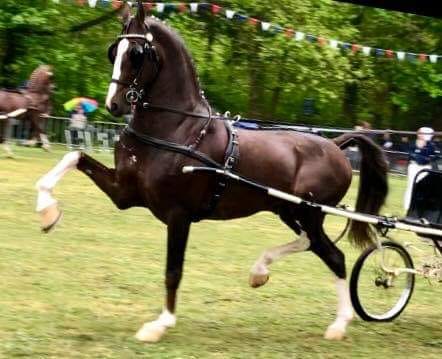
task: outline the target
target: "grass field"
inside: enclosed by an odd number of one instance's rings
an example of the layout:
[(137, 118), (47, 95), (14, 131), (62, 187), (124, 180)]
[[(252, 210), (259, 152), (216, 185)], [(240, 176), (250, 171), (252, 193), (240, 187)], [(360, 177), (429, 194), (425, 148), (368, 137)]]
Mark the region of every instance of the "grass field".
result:
[[(178, 306), (178, 323), (159, 344), (151, 345), (139, 343), (132, 337), (143, 322), (155, 319), (162, 307), (165, 252), (165, 227), (146, 210), (136, 208), (121, 212), (80, 172), (72, 172), (61, 181), (55, 192), (64, 211), (64, 217), (58, 228), (47, 236), (40, 232), (38, 219), (34, 211), (36, 193), (33, 186), (38, 177), (54, 165), (64, 152), (60, 148), (49, 154), (37, 149), (17, 148), (15, 159), (0, 158), (0, 358), (339, 358), (442, 358), (442, 325), (441, 310), (442, 286), (430, 286), (423, 278), (418, 278), (414, 295), (405, 312), (393, 323), (383, 324), (366, 323), (357, 318), (350, 325), (347, 338), (341, 342), (330, 342), (322, 339), (324, 331), (334, 318), (336, 301), (333, 277), (318, 258), (309, 253), (293, 255), (273, 265), (270, 281), (266, 286), (256, 290), (248, 287), (248, 272), (255, 259), (265, 248), (287, 242), (294, 237), (274, 216), (264, 213), (245, 219), (223, 222), (206, 221), (193, 226)], [(401, 199), (405, 184), (404, 179), (390, 178), (391, 193), (384, 213), (401, 214)], [(349, 273), (358, 254), (345, 240), (340, 246), (346, 254)], [(328, 232), (334, 236), (345, 223), (342, 219), (328, 219)], [(419, 242), (413, 234), (394, 233), (398, 240)], [(109, 164), (113, 161), (109, 154), (95, 154), (96, 158)], [(354, 185), (345, 203), (353, 203), (355, 191)]]

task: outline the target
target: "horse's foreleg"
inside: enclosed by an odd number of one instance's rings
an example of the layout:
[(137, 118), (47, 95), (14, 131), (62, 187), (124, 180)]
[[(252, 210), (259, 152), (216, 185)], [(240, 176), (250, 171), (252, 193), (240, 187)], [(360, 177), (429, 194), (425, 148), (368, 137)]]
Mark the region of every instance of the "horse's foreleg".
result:
[(40, 140), (42, 143), (42, 148), (47, 151), (50, 151), (51, 146), (48, 138), (47, 135), (42, 132), (42, 133), (39, 134)]
[(13, 157), (13, 153), (9, 144), (6, 140), (2, 143), (3, 150), (5, 151), (6, 155), (6, 157), (12, 158)]
[(61, 214), (56, 201), (52, 194), (53, 189), (63, 176), (72, 170), (77, 169), (83, 172), (94, 181), (94, 182), (101, 190), (105, 192), (116, 205), (120, 209), (128, 208), (130, 204), (126, 186), (120, 186), (115, 174), (115, 170), (107, 167), (82, 152), (76, 151), (66, 154), (60, 162), (37, 182), (36, 187), (38, 191), (37, 206), (36, 210), (42, 215), (42, 231), (49, 231), (57, 222)]
[(151, 322), (145, 323), (141, 329), (137, 332), (136, 337), (138, 340), (148, 342), (156, 342), (160, 340), (168, 328), (175, 326), (176, 322), (175, 310), (176, 306), (176, 297), (178, 288), (181, 280), (186, 246), (191, 222), (186, 215), (176, 215), (168, 222), (167, 258), (167, 262), (165, 278), (166, 294), (165, 307), (162, 313), (157, 320)]
[(36, 211), (40, 213), (42, 222), (42, 230), (46, 232), (53, 228), (60, 218), (61, 216), (61, 212), (58, 208), (57, 202), (52, 194), (53, 189), (65, 174), (74, 169), (75, 169), (81, 156), (79, 151), (67, 153), (59, 163), (47, 173), (37, 181), (36, 186), (37, 191), (38, 191)]

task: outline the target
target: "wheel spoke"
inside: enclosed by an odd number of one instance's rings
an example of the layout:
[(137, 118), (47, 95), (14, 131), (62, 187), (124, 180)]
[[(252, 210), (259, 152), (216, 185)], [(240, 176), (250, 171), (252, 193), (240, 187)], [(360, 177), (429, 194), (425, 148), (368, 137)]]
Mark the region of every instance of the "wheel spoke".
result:
[(356, 263), (352, 274), (351, 283), (351, 287), (352, 299), (355, 309), (362, 318), (368, 320), (380, 320), (378, 321), (390, 320), (399, 315), (406, 305), (411, 295), (414, 283), (414, 274), (408, 273), (402, 273), (396, 276), (392, 273), (386, 272), (383, 268), (390, 270), (394, 270), (406, 268), (413, 268), (413, 264), (409, 255), (403, 247), (396, 243), (392, 242), (383, 243), (383, 250), (373, 247), (363, 253)]

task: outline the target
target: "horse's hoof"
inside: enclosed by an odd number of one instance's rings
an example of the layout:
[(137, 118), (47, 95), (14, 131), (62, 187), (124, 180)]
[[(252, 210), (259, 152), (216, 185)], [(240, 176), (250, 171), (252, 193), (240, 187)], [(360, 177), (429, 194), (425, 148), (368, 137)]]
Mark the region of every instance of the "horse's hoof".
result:
[(332, 340), (339, 341), (344, 339), (345, 335), (345, 331), (338, 329), (330, 327), (329, 327), (325, 333), (324, 336), (324, 338), (328, 340)]
[(46, 151), (47, 152), (51, 152), (51, 146), (46, 144), (43, 144), (42, 147), (42, 149)]
[(168, 327), (160, 325), (156, 325), (152, 323), (146, 323), (148, 324), (144, 324), (142, 328), (136, 333), (135, 338), (140, 341), (145, 342), (151, 343), (155, 343), (159, 342), (165, 333)]
[(269, 274), (250, 274), (249, 281), (250, 286), (254, 288), (257, 288), (266, 284), (269, 279)]
[(55, 226), (60, 220), (62, 216), (62, 211), (60, 211), (56, 202), (48, 207), (39, 212), (41, 217), (41, 230), (45, 233), (47, 233), (52, 230)]

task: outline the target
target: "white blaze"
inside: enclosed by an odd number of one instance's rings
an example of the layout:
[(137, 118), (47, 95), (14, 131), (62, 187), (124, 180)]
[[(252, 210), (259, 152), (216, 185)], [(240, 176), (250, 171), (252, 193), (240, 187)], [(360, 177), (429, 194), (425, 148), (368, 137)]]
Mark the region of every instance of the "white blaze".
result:
[[(120, 80), (122, 68), (122, 60), (124, 55), (128, 49), (129, 45), (129, 41), (126, 39), (122, 39), (119, 43), (117, 50), (117, 52), (113, 70), (112, 79), (115, 80)], [(114, 82), (112, 82), (109, 87), (109, 88), (106, 100), (106, 106), (111, 109), (112, 100), (116, 93), (117, 92), (118, 84)]]

